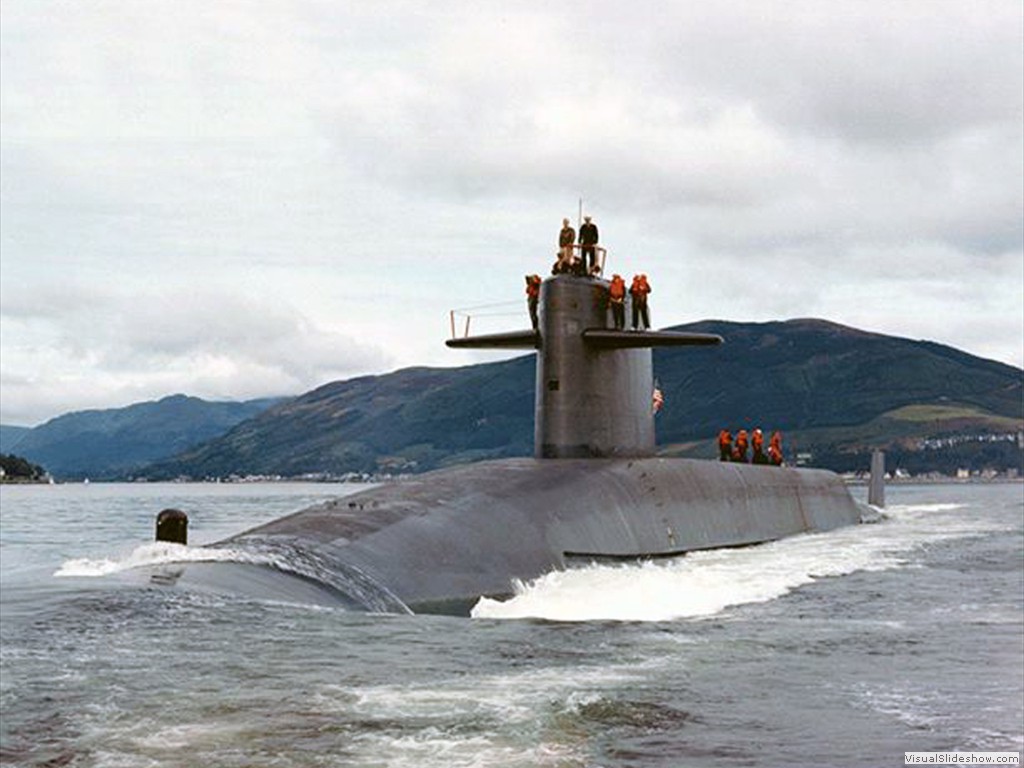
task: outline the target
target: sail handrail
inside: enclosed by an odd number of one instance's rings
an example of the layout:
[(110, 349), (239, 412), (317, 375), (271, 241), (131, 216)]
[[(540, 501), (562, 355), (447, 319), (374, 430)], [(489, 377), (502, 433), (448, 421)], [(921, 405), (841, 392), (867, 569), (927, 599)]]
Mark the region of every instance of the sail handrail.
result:
[(598, 274), (603, 275), (608, 252), (604, 246), (598, 245), (586, 245), (575, 243), (571, 245), (560, 247), (556, 252), (556, 265), (563, 261), (563, 253), (567, 248), (571, 251), (573, 260), (582, 260), (582, 248), (593, 248), (597, 258)]
[[(455, 339), (460, 337), (456, 326), (457, 320), (461, 321), (462, 329), (461, 338), (469, 338), (471, 322), (474, 318), (493, 317), (507, 317), (521, 314), (519, 309), (512, 311), (512, 307), (521, 307), (521, 301), (505, 301), (464, 307), (449, 310), (450, 338)], [(582, 260), (582, 248), (593, 248), (596, 257), (597, 275), (603, 275), (608, 252), (606, 248), (600, 245), (583, 245), (575, 242), (574, 244), (560, 248), (556, 252), (555, 274), (559, 272), (558, 268), (563, 262), (563, 256), (567, 249), (571, 252), (573, 261)], [(500, 311), (479, 311), (481, 310), (504, 310)]]
[[(458, 338), (456, 327), (456, 318), (464, 319), (462, 334), (463, 339), (469, 336), (471, 322), (474, 318), (489, 317), (501, 317), (512, 316), (521, 314), (521, 309), (512, 312), (512, 307), (521, 307), (522, 301), (507, 301), (453, 309), (449, 311), (450, 330), (452, 339)], [(506, 309), (506, 311), (480, 312), (476, 310), (487, 310), (489, 309)]]

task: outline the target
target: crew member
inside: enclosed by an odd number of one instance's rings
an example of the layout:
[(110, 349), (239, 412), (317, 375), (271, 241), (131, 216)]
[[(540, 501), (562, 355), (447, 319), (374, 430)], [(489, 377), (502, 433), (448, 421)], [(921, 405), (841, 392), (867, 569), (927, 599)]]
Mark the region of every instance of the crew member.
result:
[(584, 223), (580, 226), (579, 235), (579, 242), (581, 246), (582, 269), (584, 270), (584, 274), (592, 274), (595, 267), (597, 267), (596, 254), (596, 246), (599, 240), (599, 234), (597, 226), (592, 221), (592, 216), (584, 216)]
[(784, 459), (781, 446), (781, 435), (777, 430), (772, 432), (769, 443), (768, 456), (769, 462), (776, 466), (780, 466), (784, 463)]
[(614, 273), (609, 288), (609, 300), (613, 315), (614, 329), (619, 330), (624, 330), (624, 300), (626, 292), (626, 288), (624, 280), (620, 275)]
[(526, 293), (528, 301), (528, 309), (533, 329), (537, 331), (539, 322), (537, 313), (541, 283), (541, 278), (535, 274), (525, 276), (526, 286)]
[(752, 460), (752, 464), (769, 464), (768, 459), (764, 452), (764, 444), (763, 433), (760, 428), (754, 428), (751, 438)]
[(740, 429), (736, 436), (732, 454), (732, 461), (740, 463), (747, 463), (748, 437), (748, 432), (744, 429)]
[(642, 318), (644, 330), (650, 328), (647, 297), (651, 292), (651, 288), (644, 273), (634, 276), (630, 289), (630, 293), (632, 298), (632, 326), (635, 331), (638, 327), (638, 321)]
[(719, 460), (723, 462), (727, 462), (731, 460), (732, 442), (732, 437), (730, 432), (726, 429), (721, 429), (718, 438), (719, 456)]
[(562, 228), (559, 235), (559, 259), (556, 273), (570, 273), (573, 260), (573, 248), (576, 236), (575, 230), (570, 226), (570, 222), (568, 218), (564, 218)]

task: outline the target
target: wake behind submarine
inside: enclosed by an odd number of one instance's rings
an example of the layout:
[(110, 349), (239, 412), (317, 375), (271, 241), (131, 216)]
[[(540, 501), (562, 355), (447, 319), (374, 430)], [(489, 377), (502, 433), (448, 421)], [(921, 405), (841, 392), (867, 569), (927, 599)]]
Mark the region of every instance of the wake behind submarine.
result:
[(180, 584), (242, 593), (253, 597), (342, 606), (354, 610), (467, 614), (480, 597), (502, 598), (512, 594), (513, 584), (582, 562), (673, 557), (699, 550), (757, 544), (804, 532), (823, 531), (859, 522), (868, 510), (854, 502), (841, 479), (831, 471), (655, 457), (652, 347), (707, 346), (723, 342), (716, 334), (614, 330), (609, 309), (609, 282), (599, 277), (559, 274), (544, 280), (540, 288), (537, 329), (450, 339), (449, 348), (536, 349), (534, 457), (493, 460), (424, 473), (404, 482), (384, 485), (308, 508), (209, 546), (252, 555), (235, 562), (184, 563), (175, 580)]

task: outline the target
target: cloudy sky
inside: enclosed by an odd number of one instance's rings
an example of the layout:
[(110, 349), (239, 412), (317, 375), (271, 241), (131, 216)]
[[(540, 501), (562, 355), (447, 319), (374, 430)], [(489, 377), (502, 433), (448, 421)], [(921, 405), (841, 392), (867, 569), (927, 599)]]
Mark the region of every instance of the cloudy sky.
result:
[(448, 351), (449, 309), (502, 303), (473, 317), (480, 332), (524, 327), (523, 274), (549, 270), (562, 217), (576, 218), (580, 199), (600, 227), (611, 270), (651, 276), (653, 321), (659, 327), (709, 318), (743, 321), (819, 317), (881, 333), (932, 340), (1020, 367), (1024, 361), (1024, 81), (1021, 0), (780, 0), (524, 2), (345, 2), (341, 0), (74, 0), (3, 0), (0, 22), (0, 184), (0, 372), (0, 422), (30, 426), (70, 410), (118, 406), (180, 392), (217, 400), (299, 393), (331, 380), (415, 365), (448, 366), (493, 359), (494, 353)]

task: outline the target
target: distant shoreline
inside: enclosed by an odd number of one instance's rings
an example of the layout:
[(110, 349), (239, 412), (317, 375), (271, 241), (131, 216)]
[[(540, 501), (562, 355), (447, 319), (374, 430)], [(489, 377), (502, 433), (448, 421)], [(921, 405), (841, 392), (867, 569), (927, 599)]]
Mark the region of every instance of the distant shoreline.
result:
[[(989, 478), (976, 477), (966, 478), (942, 477), (926, 477), (892, 478), (884, 480), (886, 485), (956, 485), (989, 484), (1024, 484), (1024, 477), (1014, 478), (1003, 476)], [(869, 486), (869, 478), (844, 478), (845, 484), (853, 486)]]
[[(199, 484), (208, 485), (272, 485), (284, 483), (318, 485), (328, 484), (351, 485), (376, 484), (402, 482), (418, 476), (415, 475), (395, 475), (375, 477), (368, 479), (345, 479), (273, 478), (264, 478), (248, 480), (111, 480), (38, 480), (1, 478), (0, 485), (112, 485), (116, 484), (161, 485)], [(978, 485), (1001, 484), (1024, 484), (1024, 477), (1014, 478), (1003, 476), (989, 478), (977, 477), (965, 478), (943, 477), (926, 477), (892, 478), (884, 480), (887, 486), (898, 485)], [(870, 481), (867, 477), (842, 477), (844, 484), (851, 486), (868, 486)]]

